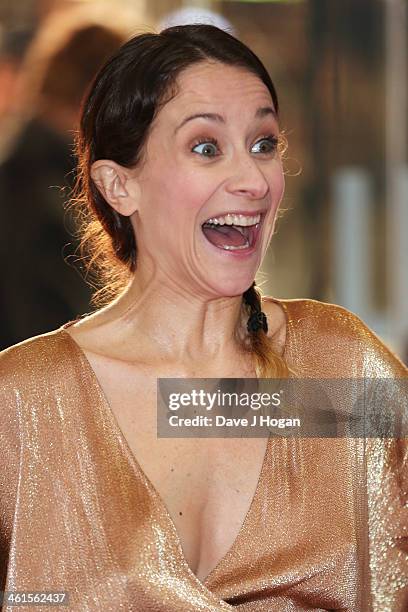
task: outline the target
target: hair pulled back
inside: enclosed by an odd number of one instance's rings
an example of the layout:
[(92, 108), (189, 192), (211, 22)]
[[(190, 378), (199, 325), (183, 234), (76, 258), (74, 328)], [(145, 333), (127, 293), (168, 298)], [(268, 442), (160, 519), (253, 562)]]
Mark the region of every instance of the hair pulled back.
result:
[[(137, 246), (133, 228), (129, 218), (118, 213), (107, 203), (91, 178), (90, 172), (92, 164), (99, 159), (109, 159), (129, 169), (142, 162), (144, 149), (152, 122), (162, 106), (177, 93), (177, 78), (183, 70), (197, 63), (208, 60), (244, 68), (259, 77), (269, 90), (276, 112), (278, 112), (278, 99), (271, 79), (261, 61), (247, 46), (230, 34), (212, 25), (197, 24), (170, 27), (159, 33), (142, 33), (132, 38), (117, 51), (97, 74), (83, 103), (79, 132), (76, 145), (78, 164), (77, 185), (72, 204), (78, 209), (81, 238), (81, 250), (86, 262), (86, 273), (91, 283), (100, 287), (94, 294), (93, 305), (101, 306), (113, 300), (126, 288), (136, 268), (137, 262)], [(283, 359), (276, 353), (263, 328), (250, 332), (243, 337), (236, 335), (243, 349), (252, 353), (258, 377), (287, 377), (290, 371)], [(261, 294), (255, 283), (243, 294), (242, 309), (243, 318), (261, 310)]]

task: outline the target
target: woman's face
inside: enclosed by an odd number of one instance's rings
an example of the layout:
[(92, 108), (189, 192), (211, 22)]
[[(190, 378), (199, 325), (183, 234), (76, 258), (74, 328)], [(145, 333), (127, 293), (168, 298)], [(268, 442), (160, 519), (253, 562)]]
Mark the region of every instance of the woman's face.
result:
[(203, 62), (187, 69), (178, 77), (178, 94), (163, 106), (152, 125), (145, 149), (145, 162), (134, 170), (140, 194), (138, 210), (131, 216), (138, 247), (138, 270), (149, 260), (160, 274), (161, 281), (193, 294), (214, 297), (239, 295), (250, 286), (261, 263), (273, 233), (276, 213), (283, 194), (284, 182), (281, 160), (277, 150), (279, 130), (271, 97), (267, 88), (258, 77), (246, 70), (216, 62)]

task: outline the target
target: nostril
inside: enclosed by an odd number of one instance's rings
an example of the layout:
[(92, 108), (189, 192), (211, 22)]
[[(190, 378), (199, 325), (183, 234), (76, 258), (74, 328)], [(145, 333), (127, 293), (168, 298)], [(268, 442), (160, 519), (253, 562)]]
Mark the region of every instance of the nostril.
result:
[(266, 197), (270, 190), (269, 184), (262, 172), (257, 166), (254, 171), (253, 167), (250, 171), (242, 169), (238, 173), (231, 177), (227, 185), (227, 189), (230, 193), (234, 193), (238, 195), (244, 195), (253, 199), (261, 199)]

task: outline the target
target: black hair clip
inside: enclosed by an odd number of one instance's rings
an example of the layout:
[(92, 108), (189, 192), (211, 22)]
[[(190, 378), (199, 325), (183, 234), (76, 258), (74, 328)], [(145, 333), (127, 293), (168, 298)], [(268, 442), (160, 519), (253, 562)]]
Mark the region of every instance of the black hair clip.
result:
[(263, 329), (266, 334), (268, 330), (267, 318), (264, 312), (260, 311), (256, 311), (251, 314), (248, 320), (247, 324), (247, 328), (249, 332), (256, 332), (260, 329)]

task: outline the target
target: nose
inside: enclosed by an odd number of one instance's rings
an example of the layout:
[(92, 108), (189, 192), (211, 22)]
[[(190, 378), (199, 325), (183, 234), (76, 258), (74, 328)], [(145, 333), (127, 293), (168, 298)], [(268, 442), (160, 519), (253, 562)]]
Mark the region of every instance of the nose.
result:
[(237, 195), (243, 195), (252, 199), (261, 199), (265, 197), (269, 190), (269, 185), (262, 171), (259, 166), (259, 162), (248, 154), (236, 155), (232, 161), (232, 174), (227, 183), (226, 188), (229, 193)]

